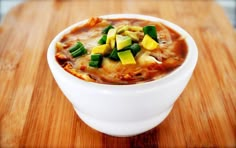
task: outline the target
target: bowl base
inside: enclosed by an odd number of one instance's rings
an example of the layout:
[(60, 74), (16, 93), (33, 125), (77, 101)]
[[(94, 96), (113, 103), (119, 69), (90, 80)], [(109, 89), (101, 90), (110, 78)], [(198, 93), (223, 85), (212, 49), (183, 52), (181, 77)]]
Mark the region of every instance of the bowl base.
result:
[(128, 137), (137, 135), (145, 132), (153, 128), (159, 124), (167, 117), (171, 110), (173, 106), (170, 107), (160, 114), (153, 118), (148, 119), (144, 121), (138, 121), (130, 122), (132, 121), (124, 122), (112, 122), (99, 120), (85, 114), (81, 112), (75, 107), (74, 108), (77, 114), (81, 119), (83, 121), (89, 126), (94, 129), (98, 131), (111, 136), (120, 137)]

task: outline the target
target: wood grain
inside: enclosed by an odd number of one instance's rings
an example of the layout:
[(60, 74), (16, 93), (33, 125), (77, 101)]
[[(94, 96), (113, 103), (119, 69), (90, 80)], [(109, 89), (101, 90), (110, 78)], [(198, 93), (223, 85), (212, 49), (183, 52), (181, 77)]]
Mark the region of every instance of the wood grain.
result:
[[(226, 16), (222, 8), (213, 1), (166, 1), (162, 0), (130, 1), (120, 0), (100, 1), (92, 0), (64, 1), (60, 0), (54, 1), (35, 1), (27, 1), (11, 10), (2, 22), (0, 30), (0, 147), (120, 147), (236, 147), (236, 38), (235, 31)], [(192, 77), (186, 88), (177, 101), (169, 116), (157, 127), (143, 134), (128, 138), (122, 138), (112, 137), (98, 132), (92, 129), (83, 123), (75, 113), (70, 103), (62, 93), (56, 84), (50, 72), (47, 64), (46, 55), (47, 49), (51, 41), (61, 30), (74, 23), (92, 16), (97, 16), (114, 13), (134, 13), (150, 15), (163, 18), (179, 25), (189, 32), (195, 40), (199, 49), (199, 57), (197, 65)]]

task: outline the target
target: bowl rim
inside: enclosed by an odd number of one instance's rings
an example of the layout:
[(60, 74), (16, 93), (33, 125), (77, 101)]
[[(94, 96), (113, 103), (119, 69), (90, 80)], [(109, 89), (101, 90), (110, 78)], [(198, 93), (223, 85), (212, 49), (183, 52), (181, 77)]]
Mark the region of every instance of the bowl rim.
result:
[(173, 71), (162, 77), (152, 81), (137, 83), (138, 84), (118, 85), (108, 84), (104, 84), (93, 82), (89, 82), (81, 79), (65, 71), (58, 63), (55, 58), (55, 46), (56, 42), (60, 40), (64, 34), (68, 33), (74, 28), (81, 25), (85, 24), (90, 19), (86, 19), (78, 22), (66, 28), (56, 35), (49, 45), (47, 53), (47, 61), (53, 75), (57, 75), (55, 74), (62, 76), (59, 78), (66, 80), (68, 82), (72, 82), (77, 84), (75, 85), (82, 85), (87, 88), (88, 87), (93, 90), (91, 91), (107, 90), (111, 90), (112, 92), (121, 90), (125, 92), (128, 91), (137, 89), (141, 89), (144, 91), (150, 89), (152, 89), (158, 86), (164, 86), (181, 78), (183, 78), (180, 76), (186, 75), (190, 73), (190, 75), (193, 71), (196, 65), (198, 57), (198, 50), (195, 42), (188, 32), (183, 29), (179, 26), (169, 21), (156, 17), (148, 15), (136, 14), (111, 14), (107, 15), (98, 16), (99, 18), (108, 19), (129, 18), (133, 18), (152, 21), (153, 22), (160, 22), (173, 29), (180, 34), (186, 38), (186, 42), (188, 47), (188, 52), (185, 60), (182, 65), (177, 68)]

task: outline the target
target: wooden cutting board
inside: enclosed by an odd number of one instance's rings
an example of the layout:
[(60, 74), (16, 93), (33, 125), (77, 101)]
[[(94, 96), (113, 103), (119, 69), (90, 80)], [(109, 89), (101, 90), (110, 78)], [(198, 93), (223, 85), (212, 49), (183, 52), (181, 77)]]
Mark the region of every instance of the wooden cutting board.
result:
[[(132, 1), (118, 0), (102, 1), (92, 0), (64, 1), (60, 0), (54, 1), (47, 0), (43, 1), (36, 0), (32, 1), (27, 1), (11, 10), (5, 17), (1, 25), (0, 32), (0, 147), (16, 147), (20, 146), (33, 147), (135, 147), (236, 147), (236, 38), (235, 31), (224, 13), (222, 8), (213, 1), (171, 1), (143, 0)], [(63, 29), (72, 24), (92, 16), (97, 16), (114, 13), (135, 13), (156, 16), (171, 21), (179, 25), (189, 32), (194, 38), (199, 49), (199, 57), (197, 65), (192, 77), (186, 88), (177, 101), (169, 116), (157, 127), (143, 134), (137, 136), (126, 138), (122, 138), (112, 137), (98, 132), (92, 129), (82, 122), (74, 111), (72, 106), (60, 90), (54, 80), (49, 70), (46, 58), (47, 49), (52, 39)]]

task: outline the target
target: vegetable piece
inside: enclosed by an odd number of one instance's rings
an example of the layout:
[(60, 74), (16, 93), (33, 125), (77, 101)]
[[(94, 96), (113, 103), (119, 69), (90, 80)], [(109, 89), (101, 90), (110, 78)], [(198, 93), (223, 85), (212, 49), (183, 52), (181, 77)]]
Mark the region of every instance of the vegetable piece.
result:
[(144, 48), (148, 50), (153, 50), (159, 47), (159, 44), (153, 39), (148, 35), (146, 34), (143, 39), (141, 43)]
[(99, 68), (101, 65), (99, 61), (89, 61), (89, 66), (92, 67)]
[(115, 28), (111, 25), (108, 25), (107, 27), (102, 30), (102, 34), (107, 34), (108, 33), (110, 29)]
[(136, 64), (136, 62), (130, 50), (124, 50), (126, 51), (122, 51), (118, 52), (118, 55), (120, 59), (122, 64), (124, 65), (131, 64)]
[(125, 30), (124, 34), (130, 37), (132, 40), (138, 42), (136, 41), (140, 41), (139, 40), (137, 33), (138, 32), (126, 31)]
[(105, 44), (106, 44), (107, 35), (105, 34), (104, 33), (100, 39), (99, 38), (98, 44), (102, 45)]
[(107, 34), (107, 37), (106, 44), (109, 44), (112, 50), (115, 46), (115, 42), (116, 34), (116, 29), (112, 28), (114, 29), (110, 29)]
[(107, 44), (102, 44), (104, 45), (99, 45), (93, 48), (91, 52), (93, 54), (97, 54), (95, 53), (99, 54), (103, 54), (104, 55), (108, 53), (110, 49), (109, 45)]
[(101, 54), (92, 54), (91, 57), (91, 59), (89, 63), (89, 66), (92, 67), (98, 68), (101, 67), (102, 62), (103, 58)]
[(94, 61), (101, 61), (102, 59), (102, 55), (100, 54), (92, 54), (91, 56), (91, 60)]
[(56, 42), (56, 47), (57, 51), (60, 51), (64, 49), (63, 45), (64, 44), (60, 42)]
[(116, 35), (117, 50), (120, 50), (132, 44), (132, 39), (128, 36)]
[(118, 61), (120, 60), (117, 53), (117, 49), (115, 47), (110, 54), (109, 57), (109, 58), (113, 60)]
[(71, 53), (78, 49), (82, 46), (84, 45), (80, 42), (77, 42), (74, 46), (69, 49), (70, 54)]
[(144, 35), (148, 34), (151, 38), (158, 42), (157, 35), (156, 27), (154, 26), (147, 26), (143, 27), (143, 29)]
[(152, 56), (151, 56), (149, 52), (144, 52), (144, 53), (139, 55), (138, 57), (137, 55), (136, 61), (138, 64), (142, 66), (152, 64), (156, 64), (154, 65), (158, 64), (158, 62), (156, 58)]
[(84, 47), (83, 45), (78, 49), (76, 50), (71, 53), (72, 57), (75, 58), (79, 56), (83, 56), (82, 55), (87, 53), (87, 51)]
[(121, 25), (123, 26), (119, 26), (118, 30), (117, 28), (117, 33), (121, 33), (128, 30), (129, 26), (127, 25)]
[(133, 55), (133, 56), (137, 56), (136, 55), (141, 49), (138, 43), (136, 43), (132, 44), (129, 48), (130, 48)]
[(129, 26), (129, 29), (128, 30), (132, 31), (136, 31), (140, 32), (143, 31), (143, 28), (139, 26)]

